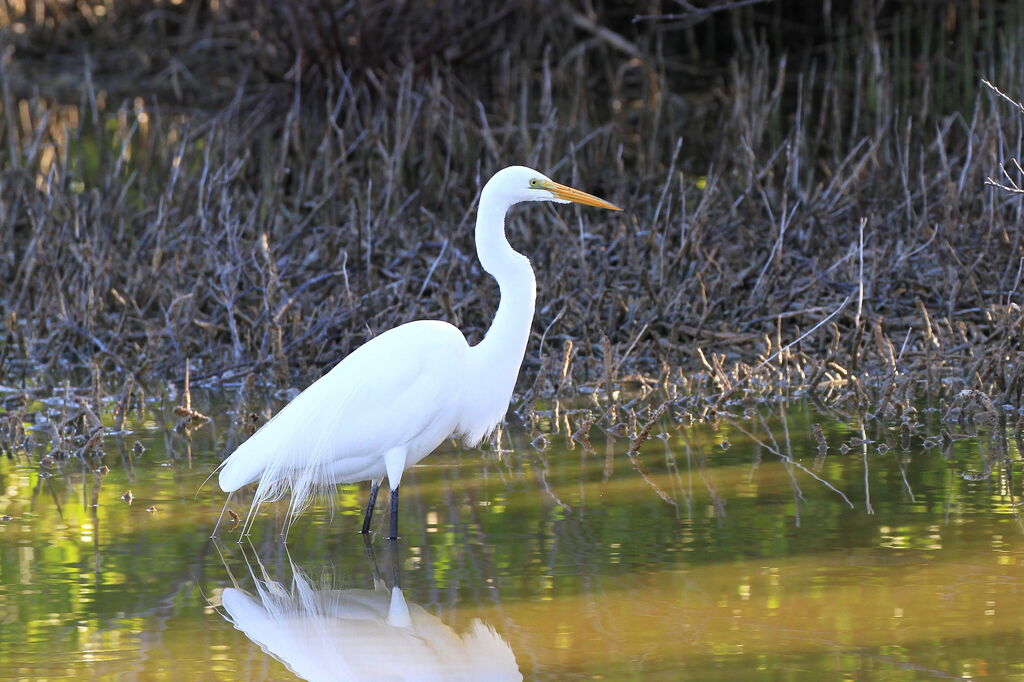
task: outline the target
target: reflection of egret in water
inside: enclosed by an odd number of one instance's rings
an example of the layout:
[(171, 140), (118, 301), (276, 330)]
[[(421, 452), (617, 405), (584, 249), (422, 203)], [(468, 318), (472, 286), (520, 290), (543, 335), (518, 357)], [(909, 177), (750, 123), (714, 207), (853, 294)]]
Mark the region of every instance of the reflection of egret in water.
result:
[(523, 680), (510, 647), (489, 625), (475, 619), (465, 633), (459, 634), (418, 605), (407, 603), (399, 583), (400, 571), (392, 551), (390, 590), (378, 569), (372, 546), (366, 545), (373, 569), (373, 589), (337, 589), (312, 583), (297, 565), (290, 562), (293, 577), (290, 588), (268, 577), (261, 562), (247, 563), (255, 585), (255, 595), (236, 587), (225, 588), (220, 599), (225, 618), (261, 648), (288, 667), (296, 675), (307, 680), (467, 680)]

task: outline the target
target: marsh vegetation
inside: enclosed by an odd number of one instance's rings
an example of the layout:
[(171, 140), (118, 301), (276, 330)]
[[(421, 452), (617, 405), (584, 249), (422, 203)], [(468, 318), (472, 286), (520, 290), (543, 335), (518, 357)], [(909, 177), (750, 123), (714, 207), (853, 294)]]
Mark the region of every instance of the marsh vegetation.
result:
[(1016, 183), (1022, 111), (981, 83), (983, 77), (1011, 95), (1021, 92), (1021, 16), (1016, 4), (929, 3), (875, 11), (869, 2), (831, 13), (764, 3), (661, 15), (615, 4), (551, 9), (541, 4), (361, 3), (349, 13), (320, 2), (254, 3), (82, 3), (75, 9), (43, 1), (8, 4), (3, 90), (0, 300), (6, 321), (0, 363), (4, 383), (25, 388), (103, 384), (102, 393), (182, 379), (187, 359), (199, 380), (246, 377), (283, 386), (318, 374), (368, 337), (420, 316), (447, 319), (478, 339), (496, 304), (497, 290), (476, 264), (470, 229), (475, 192), (493, 170), (514, 160), (610, 197), (631, 210), (624, 216), (545, 215), (512, 222), (512, 241), (531, 256), (539, 274), (540, 306), (521, 387), (524, 399), (627, 381), (721, 392), (839, 391), (884, 408), (883, 391), (980, 389), (996, 403), (1020, 403), (1020, 312), (1014, 299), (1021, 277), (1020, 196), (986, 185), (986, 178)]

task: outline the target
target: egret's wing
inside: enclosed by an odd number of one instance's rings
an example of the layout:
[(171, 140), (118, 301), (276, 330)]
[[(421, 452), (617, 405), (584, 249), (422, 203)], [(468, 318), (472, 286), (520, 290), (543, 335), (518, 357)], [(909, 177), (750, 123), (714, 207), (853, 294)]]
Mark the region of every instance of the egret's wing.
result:
[(304, 477), (317, 484), (366, 479), (355, 476), (368, 467), (384, 465), (377, 461), (387, 450), (407, 444), (429, 428), (453, 429), (457, 419), (452, 406), (458, 403), (459, 378), (468, 347), (460, 331), (447, 323), (422, 321), (399, 326), (364, 344), (298, 396), (229, 456), (218, 478), (224, 491), (231, 491), (260, 478), (263, 499), (273, 499)]

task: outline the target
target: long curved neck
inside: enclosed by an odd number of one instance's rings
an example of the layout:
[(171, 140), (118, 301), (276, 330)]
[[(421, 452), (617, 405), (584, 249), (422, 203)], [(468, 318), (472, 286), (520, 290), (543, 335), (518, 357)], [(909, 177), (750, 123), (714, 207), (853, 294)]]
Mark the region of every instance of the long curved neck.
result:
[(507, 203), (490, 194), (486, 186), (481, 195), (475, 233), (477, 251), (482, 267), (496, 279), (500, 290), (500, 301), (493, 321), (483, 340), (478, 344), (477, 349), (483, 360), (495, 370), (506, 366), (516, 376), (522, 361), (529, 336), (535, 308), (536, 284), (533, 270), (527, 258), (513, 249), (508, 242), (504, 230), (505, 213), (509, 207)]

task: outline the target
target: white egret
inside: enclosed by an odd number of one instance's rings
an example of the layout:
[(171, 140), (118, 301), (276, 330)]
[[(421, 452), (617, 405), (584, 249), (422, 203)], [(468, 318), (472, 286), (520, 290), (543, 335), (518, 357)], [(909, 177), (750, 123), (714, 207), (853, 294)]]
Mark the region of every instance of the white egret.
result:
[(391, 491), (389, 539), (397, 539), (398, 492), (404, 470), (419, 462), (451, 435), (461, 436), (470, 447), (480, 442), (504, 418), (526, 349), (535, 306), (535, 276), (529, 260), (509, 246), (503, 225), (507, 210), (516, 203), (532, 201), (573, 202), (614, 210), (622, 209), (592, 195), (558, 184), (538, 171), (516, 165), (497, 172), (485, 185), (480, 195), (474, 238), (481, 266), (497, 280), (501, 298), (492, 323), (483, 340), (471, 347), (456, 326), (440, 321), (413, 321), (390, 330), (359, 347), (295, 398), (226, 459), (218, 476), (221, 489), (230, 493), (254, 481), (258, 484), (246, 523), (247, 528), (260, 504), (291, 492), (288, 523), (319, 493), (329, 492), (335, 484), (373, 481), (361, 531), (368, 532), (380, 484), (386, 475)]

